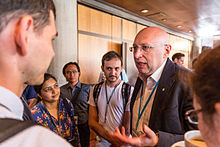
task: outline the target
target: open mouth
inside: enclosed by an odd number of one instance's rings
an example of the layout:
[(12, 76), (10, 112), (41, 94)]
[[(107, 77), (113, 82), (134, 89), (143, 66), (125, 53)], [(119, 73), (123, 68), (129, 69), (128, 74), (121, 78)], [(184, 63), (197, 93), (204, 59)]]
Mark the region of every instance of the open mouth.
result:
[(136, 64), (141, 65), (145, 65), (147, 63), (139, 62)]
[(136, 62), (136, 65), (141, 68), (142, 67), (143, 67), (148, 63), (142, 62)]

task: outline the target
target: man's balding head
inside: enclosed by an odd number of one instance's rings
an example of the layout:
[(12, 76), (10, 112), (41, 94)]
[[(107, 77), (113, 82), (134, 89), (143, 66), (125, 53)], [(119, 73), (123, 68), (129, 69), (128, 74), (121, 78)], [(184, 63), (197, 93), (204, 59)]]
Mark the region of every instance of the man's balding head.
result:
[(147, 27), (149, 28), (145, 28), (138, 33), (135, 39), (136, 40), (150, 40), (152, 44), (156, 44), (160, 43), (167, 44), (169, 43), (169, 37), (167, 33), (163, 30), (159, 28), (155, 27)]
[(171, 46), (169, 44), (169, 37), (167, 33), (163, 30), (159, 28), (155, 27), (147, 27), (149, 28), (145, 28), (138, 33), (136, 37), (133, 45), (134, 47), (134, 59), (137, 67), (140, 73), (146, 75), (144, 76), (149, 76), (155, 72), (166, 60), (169, 55), (171, 48)]

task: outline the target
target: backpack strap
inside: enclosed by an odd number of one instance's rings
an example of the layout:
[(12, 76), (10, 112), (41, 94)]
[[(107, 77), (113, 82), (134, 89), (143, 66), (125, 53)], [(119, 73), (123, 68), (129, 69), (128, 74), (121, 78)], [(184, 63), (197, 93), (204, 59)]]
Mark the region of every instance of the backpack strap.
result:
[[(124, 82), (122, 86), (122, 89), (121, 89), (123, 101), (124, 110), (125, 112), (126, 105), (128, 101), (130, 94), (131, 90), (131, 86), (127, 83)], [(98, 113), (98, 106), (97, 106), (99, 94), (100, 94), (101, 87), (103, 83), (104, 82), (101, 82), (99, 83), (94, 86), (93, 95), (94, 100), (96, 107)]]
[(37, 125), (37, 124), (32, 121), (23, 121), (14, 119), (6, 118), (1, 118), (0, 121), (0, 142), (1, 144), (4, 140), (5, 141), (10, 138), (26, 129), (32, 126)]
[(124, 80), (123, 77), (122, 73), (121, 71), (120, 75), (122, 82)]
[(123, 101), (124, 111), (125, 113), (126, 105), (127, 105), (131, 90), (131, 86), (127, 83), (124, 82), (122, 86), (122, 89), (121, 89)]
[(96, 107), (97, 113), (98, 115), (98, 104), (97, 106), (98, 102), (98, 98), (100, 93), (101, 87), (104, 82), (101, 82), (99, 83), (94, 86), (93, 95), (94, 100)]

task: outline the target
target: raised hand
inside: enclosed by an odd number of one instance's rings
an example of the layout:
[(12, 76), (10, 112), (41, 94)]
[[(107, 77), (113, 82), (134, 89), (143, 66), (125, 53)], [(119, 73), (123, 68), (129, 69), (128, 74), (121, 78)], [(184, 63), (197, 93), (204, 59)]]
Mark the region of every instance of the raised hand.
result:
[(116, 139), (118, 143), (119, 141), (121, 146), (122, 144), (126, 145), (127, 144), (135, 146), (156, 146), (159, 140), (155, 133), (148, 127), (145, 124), (143, 128), (144, 134), (142, 136), (138, 137), (133, 137), (131, 138), (125, 135), (125, 130), (123, 126), (121, 132), (120, 131), (116, 126), (115, 131), (116, 132), (110, 132), (110, 134), (115, 141)]

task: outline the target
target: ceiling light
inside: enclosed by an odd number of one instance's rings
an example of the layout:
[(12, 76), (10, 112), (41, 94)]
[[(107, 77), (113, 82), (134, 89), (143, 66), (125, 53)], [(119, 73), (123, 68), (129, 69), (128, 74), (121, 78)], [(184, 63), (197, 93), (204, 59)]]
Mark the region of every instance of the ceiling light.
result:
[(140, 11), (143, 13), (147, 13), (149, 11), (146, 9)]
[(193, 31), (189, 30), (188, 32), (191, 33)]
[(177, 28), (182, 28), (182, 26), (180, 25), (178, 25)]
[(164, 21), (164, 22), (168, 20), (165, 18), (161, 20)]

